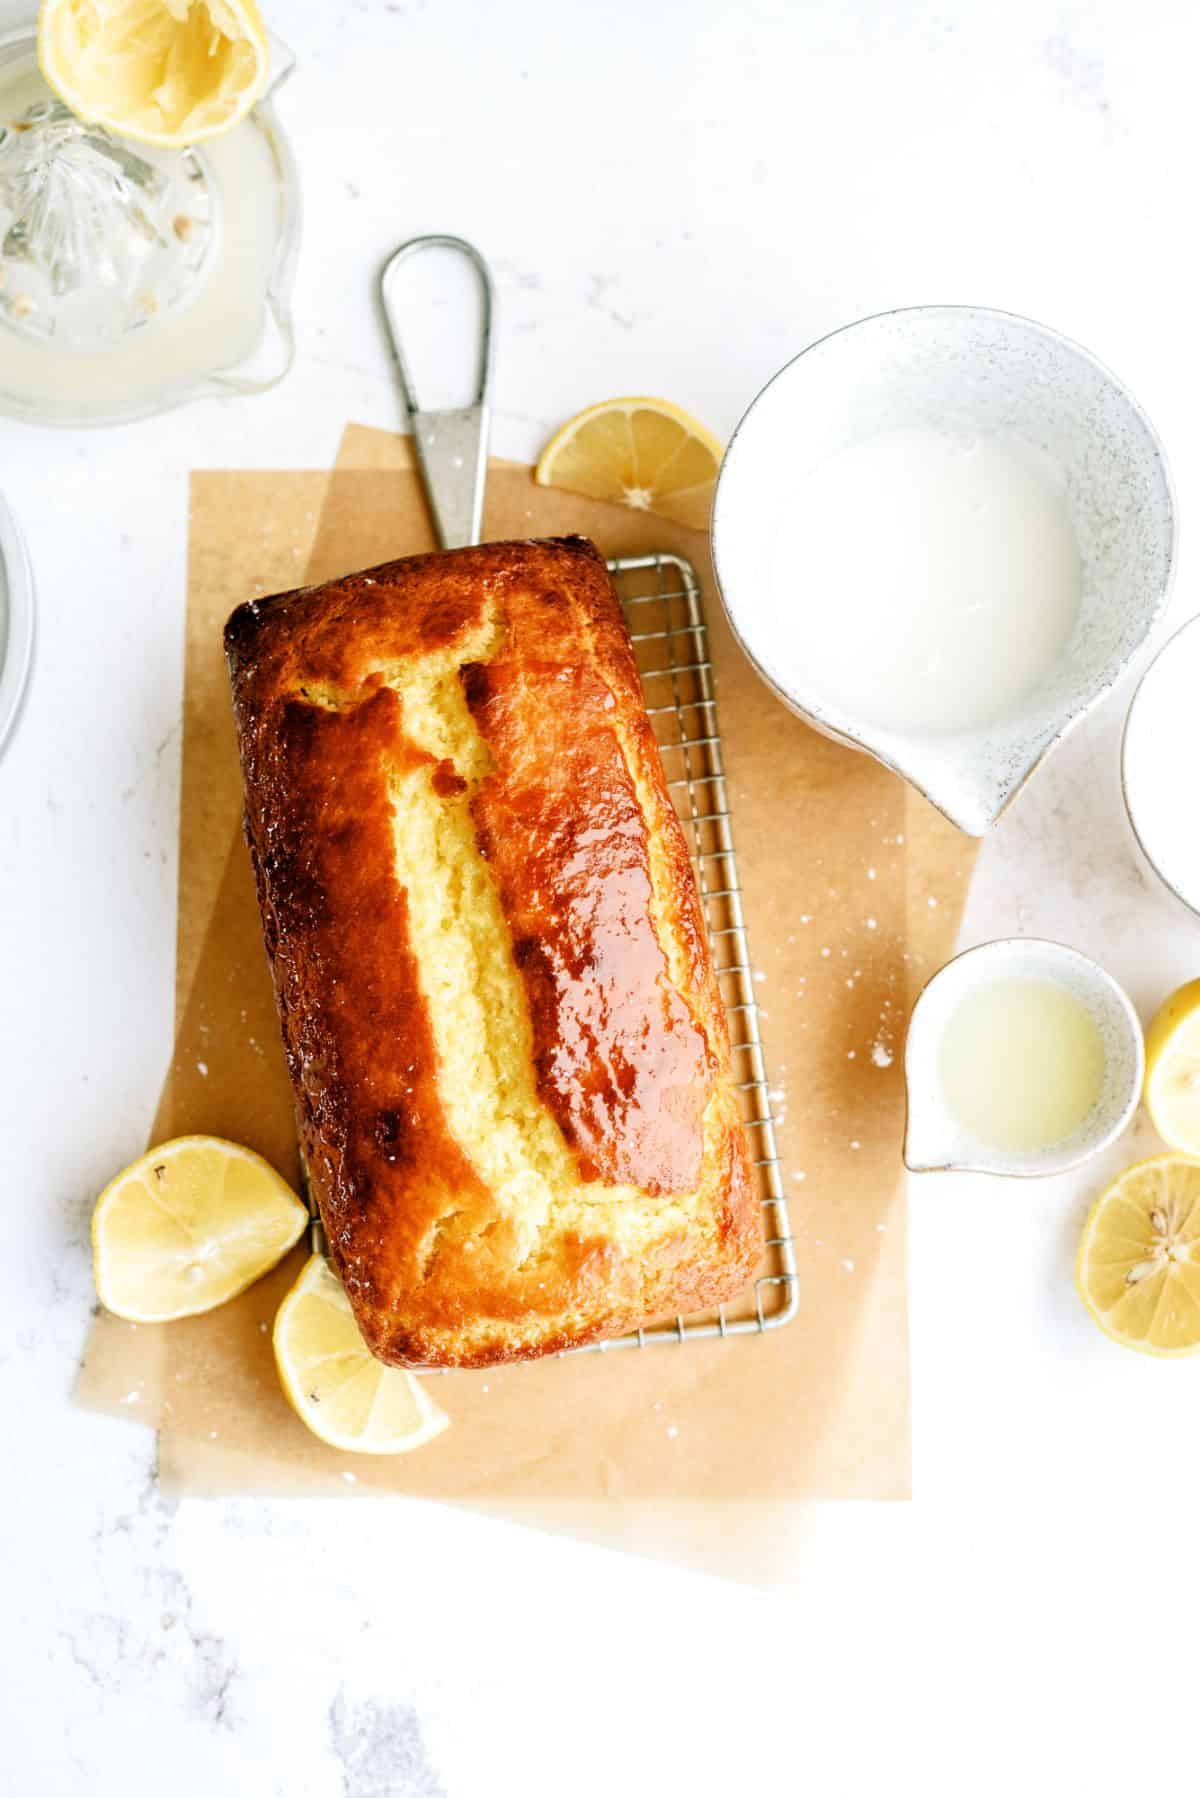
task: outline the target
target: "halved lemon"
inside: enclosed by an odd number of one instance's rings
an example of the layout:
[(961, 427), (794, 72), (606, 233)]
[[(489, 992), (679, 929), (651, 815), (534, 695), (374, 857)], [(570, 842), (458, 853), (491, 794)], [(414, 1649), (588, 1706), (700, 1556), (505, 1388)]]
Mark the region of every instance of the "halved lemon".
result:
[(1200, 1159), (1172, 1153), (1146, 1160), (1127, 1169), (1096, 1201), (1085, 1225), (1077, 1259), (1076, 1282), (1082, 1301), (1101, 1328), (1117, 1342), (1148, 1354), (1179, 1357), (1200, 1350)]
[(535, 471), (536, 482), (647, 511), (694, 528), (707, 527), (723, 449), (707, 429), (679, 407), (666, 400), (645, 397), (615, 398), (588, 408), (568, 421), (546, 445)]
[(1147, 1031), (1144, 1099), (1155, 1127), (1168, 1144), (1189, 1154), (1200, 1155), (1200, 978), (1183, 985), (1164, 1002)]
[(267, 37), (255, 0), (40, 0), (38, 56), (42, 76), (77, 117), (103, 126), (121, 136), (160, 146), (178, 147), (210, 138), (230, 128), (247, 114), (267, 85), (269, 57)]
[(233, 1298), (277, 1264), (301, 1236), (309, 1217), (304, 1204), (269, 1164), (254, 1152), (219, 1138), (193, 1135), (164, 1143), (125, 1168), (101, 1193), (93, 1213), (92, 1234), (96, 1288), (103, 1306), (121, 1317), (138, 1322), (164, 1322), (205, 1312)]
[(322, 1255), (312, 1255), (276, 1316), (273, 1341), (279, 1377), (288, 1401), (309, 1430), (331, 1446), (349, 1452), (382, 1455), (412, 1451), (433, 1439), (448, 1427), (449, 1420), (429, 1395), (426, 1383), (405, 1371), (382, 1364), (367, 1349), (340, 1281)]

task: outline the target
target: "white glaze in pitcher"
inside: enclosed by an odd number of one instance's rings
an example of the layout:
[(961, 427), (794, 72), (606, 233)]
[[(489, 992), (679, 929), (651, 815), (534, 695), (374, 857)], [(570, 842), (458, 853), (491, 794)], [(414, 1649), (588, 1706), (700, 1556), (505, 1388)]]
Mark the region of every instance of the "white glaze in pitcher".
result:
[[(1174, 561), (1175, 511), (1169, 475), (1157, 436), (1135, 401), (1103, 366), (1071, 341), (1026, 319), (984, 309), (936, 306), (884, 314), (834, 332), (787, 365), (753, 403), (730, 443), (718, 483), (713, 512), (713, 551), (722, 597), (736, 636), (759, 671), (787, 705), (827, 734), (865, 750), (912, 781), (956, 826), (983, 835), (1051, 748), (1113, 684), (1150, 631), (1166, 603)], [(776, 538), (781, 511), (805, 474), (846, 451), (893, 432), (936, 432), (1010, 447), (1045, 468), (1059, 494), (1080, 554), (1080, 599), (1065, 647), (1003, 714), (971, 728), (902, 727), (852, 714), (829, 682), (788, 658), (767, 597), (778, 589)], [(837, 606), (815, 624), (838, 630)], [(822, 604), (818, 593), (795, 603)]]

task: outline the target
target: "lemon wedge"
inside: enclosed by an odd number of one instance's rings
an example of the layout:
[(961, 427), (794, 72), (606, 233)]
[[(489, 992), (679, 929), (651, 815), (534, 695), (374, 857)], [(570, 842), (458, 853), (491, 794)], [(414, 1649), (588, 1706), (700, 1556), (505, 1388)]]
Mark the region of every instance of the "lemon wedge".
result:
[(449, 1420), (429, 1395), (426, 1383), (402, 1369), (389, 1367), (372, 1357), (363, 1340), (341, 1282), (323, 1257), (313, 1254), (278, 1311), (273, 1336), (277, 1367), (284, 1394), (306, 1427), (327, 1444), (348, 1452), (384, 1455), (408, 1452), (428, 1443), (448, 1427)]
[(534, 472), (538, 483), (641, 509), (688, 526), (706, 529), (722, 455), (721, 445), (698, 421), (669, 401), (647, 397), (616, 398), (587, 408), (568, 421), (547, 444)]
[(169, 148), (189, 145), (224, 132), (246, 116), (266, 87), (269, 59), (266, 31), (254, 0), (40, 0), (37, 59), (46, 82), (79, 118), (105, 127), (123, 137)]
[(164, 1322), (205, 1312), (234, 1297), (277, 1264), (300, 1237), (309, 1218), (304, 1204), (268, 1163), (253, 1152), (217, 1137), (193, 1136), (166, 1142), (130, 1165), (105, 1188), (96, 1204), (92, 1224), (95, 1281), (101, 1304), (117, 1315), (136, 1322)]
[(1168, 1144), (1187, 1153), (1200, 1155), (1200, 978), (1182, 986), (1166, 1000), (1154, 1018), (1146, 1034), (1146, 1065), (1144, 1099), (1156, 1129)]
[(1200, 1159), (1167, 1153), (1130, 1167), (1096, 1200), (1085, 1226), (1077, 1259), (1076, 1282), (1083, 1303), (1102, 1329), (1122, 1345), (1159, 1356), (1180, 1356), (1200, 1350)]

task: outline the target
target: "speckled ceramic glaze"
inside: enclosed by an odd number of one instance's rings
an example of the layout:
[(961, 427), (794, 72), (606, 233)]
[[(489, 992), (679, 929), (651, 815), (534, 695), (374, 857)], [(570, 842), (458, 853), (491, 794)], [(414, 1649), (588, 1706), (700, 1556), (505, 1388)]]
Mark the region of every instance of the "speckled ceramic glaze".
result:
[[(1014, 315), (968, 307), (932, 306), (877, 315), (823, 338), (785, 367), (760, 394), (733, 435), (718, 482), (712, 524), (714, 558), (725, 609), (745, 652), (785, 703), (820, 729), (869, 752), (907, 778), (964, 832), (983, 835), (1058, 739), (1109, 689), (1154, 625), (1167, 599), (1174, 558), (1175, 509), (1162, 447), (1143, 412), (1116, 379), (1085, 350), (1047, 328)], [(758, 598), (769, 590), (772, 528), (800, 472), (882, 431), (917, 428), (990, 436), (1034, 450), (1057, 470), (1079, 546), (1084, 581), (1079, 616), (1065, 653), (1012, 713), (978, 730), (922, 733), (864, 726), (775, 660), (769, 614)]]
[[(965, 952), (944, 966), (925, 987), (913, 1011), (905, 1047), (905, 1071), (908, 1107), (904, 1160), (911, 1171), (973, 1171), (999, 1175), (1036, 1176), (1065, 1172), (1108, 1146), (1126, 1127), (1138, 1105), (1144, 1074), (1144, 1042), (1139, 1018), (1123, 989), (1098, 964), (1069, 947), (1039, 938), (999, 939)], [(951, 1111), (943, 1091), (939, 1066), (941, 1043), (950, 1018), (971, 991), (1010, 978), (1053, 981), (1067, 990), (1087, 1008), (1099, 1029), (1105, 1056), (1105, 1078), (1100, 1096), (1079, 1129), (1060, 1142), (1036, 1152), (1003, 1152), (966, 1131)]]

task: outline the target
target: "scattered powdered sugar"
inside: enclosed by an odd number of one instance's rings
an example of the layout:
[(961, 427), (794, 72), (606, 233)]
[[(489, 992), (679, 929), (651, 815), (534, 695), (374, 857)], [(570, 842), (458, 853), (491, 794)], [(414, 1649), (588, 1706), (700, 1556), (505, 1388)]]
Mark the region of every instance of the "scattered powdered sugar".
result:
[(881, 1036), (877, 1038), (872, 1045), (870, 1053), (872, 1063), (876, 1068), (885, 1069), (892, 1066), (894, 1057), (891, 1050)]
[(791, 1175), (792, 1179), (798, 1182), (803, 1182), (806, 1178), (806, 1172), (803, 1170), (794, 1170)]
[(855, 1261), (850, 1258), (843, 1258), (841, 1262), (842, 1268), (848, 1273), (852, 1273), (855, 1269)]
[(202, 1060), (198, 1060), (196, 1066), (199, 1073), (202, 1077), (207, 1077), (209, 1072), (208, 1064)]
[(669, 1439), (675, 1439), (678, 1435), (678, 1427), (672, 1423), (666, 1427), (666, 1434)]

